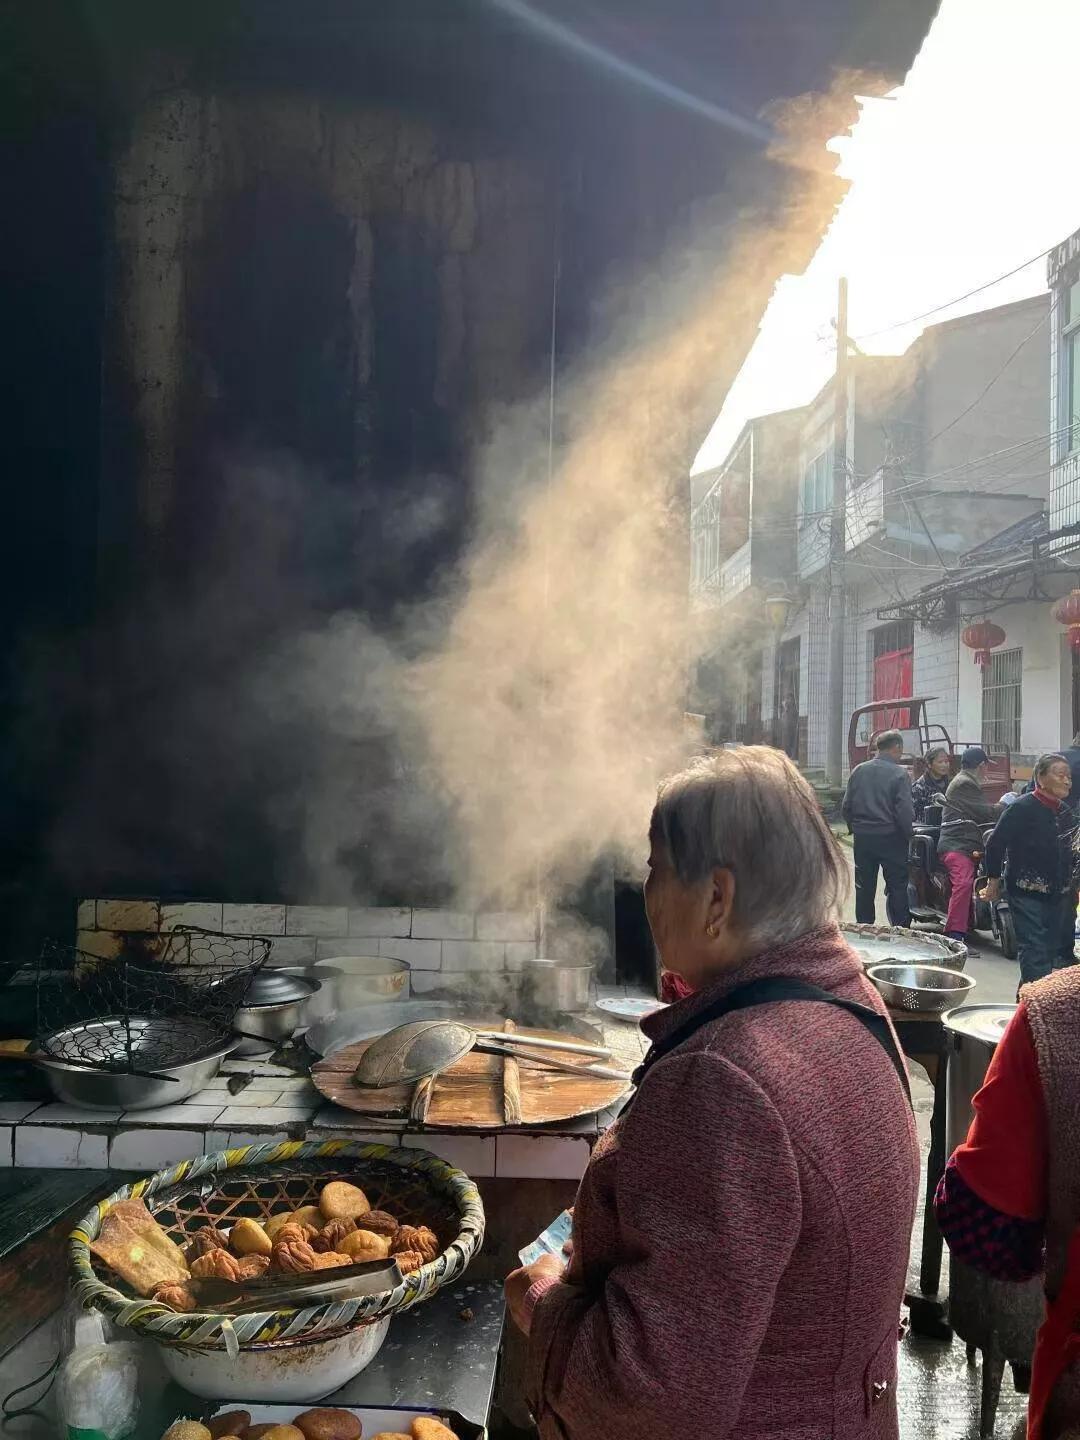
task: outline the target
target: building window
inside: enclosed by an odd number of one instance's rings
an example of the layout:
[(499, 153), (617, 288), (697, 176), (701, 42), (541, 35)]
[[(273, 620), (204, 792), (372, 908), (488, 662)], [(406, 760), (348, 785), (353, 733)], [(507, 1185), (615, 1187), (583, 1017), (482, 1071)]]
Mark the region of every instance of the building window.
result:
[(813, 460), (804, 473), (802, 491), (802, 509), (804, 516), (820, 515), (829, 509), (831, 498), (831, 464), (829, 451), (824, 451)]
[(1022, 648), (993, 652), (989, 664), (982, 672), (982, 743), (990, 752), (1019, 751), (1021, 746), (1022, 686)]
[(1063, 440), (1066, 454), (1080, 448), (1080, 278), (1076, 278), (1065, 288), (1063, 296), (1063, 318), (1060, 381), (1063, 402), (1061, 420), (1064, 429)]

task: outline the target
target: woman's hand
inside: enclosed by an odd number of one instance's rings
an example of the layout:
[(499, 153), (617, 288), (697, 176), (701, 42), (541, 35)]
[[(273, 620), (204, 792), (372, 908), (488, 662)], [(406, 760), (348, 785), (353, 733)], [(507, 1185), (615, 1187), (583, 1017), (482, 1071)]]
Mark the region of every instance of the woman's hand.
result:
[(996, 902), (1000, 897), (1000, 881), (995, 878), (988, 878), (984, 887), (978, 894), (978, 898), (986, 902), (991, 903)]
[(530, 1316), (525, 1310), (525, 1297), (532, 1286), (539, 1280), (547, 1278), (559, 1281), (564, 1278), (566, 1266), (562, 1259), (553, 1255), (543, 1255), (528, 1266), (513, 1270), (504, 1281), (504, 1294), (512, 1320), (524, 1333), (528, 1333)]

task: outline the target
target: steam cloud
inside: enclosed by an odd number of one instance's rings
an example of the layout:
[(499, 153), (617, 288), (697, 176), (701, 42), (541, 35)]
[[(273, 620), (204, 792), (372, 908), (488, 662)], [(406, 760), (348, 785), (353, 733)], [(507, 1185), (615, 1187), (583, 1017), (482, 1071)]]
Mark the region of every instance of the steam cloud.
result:
[[(490, 434), (473, 462), (478, 518), (462, 564), (436, 595), (377, 617), (345, 607), (328, 619), (290, 556), (298, 530), (328, 546), (356, 520), (349, 500), (275, 456), (224, 466), (231, 499), (211, 563), (191, 586), (185, 604), (154, 607), (97, 637), (93, 671), (112, 680), (94, 687), (86, 761), (54, 838), (58, 862), (81, 883), (138, 883), (148, 854), (161, 853), (188, 890), (214, 894), (227, 882), (233, 898), (381, 902), (454, 896), (464, 906), (556, 901), (604, 853), (638, 869), (657, 778), (681, 762), (688, 660), (686, 521), (687, 465), (746, 349), (775, 278), (804, 264), (840, 191), (822, 142), (851, 120), (851, 79), (826, 100), (805, 101), (773, 117), (780, 174), (729, 174), (722, 223), (696, 216), (693, 243), (668, 260), (664, 277), (625, 277), (608, 298), (606, 352), (559, 376), (553, 466), (548, 470), (548, 396), (490, 418)], [(346, 563), (363, 567), (375, 552), (388, 575), (442, 528), (454, 502), (440, 477), (427, 477), (393, 507), (392, 525)], [(244, 812), (254, 805), (277, 837), (277, 870), (242, 853)], [(289, 785), (274, 783), (283, 738), (296, 739)], [(153, 737), (154, 766), (146, 767), (147, 735)]]

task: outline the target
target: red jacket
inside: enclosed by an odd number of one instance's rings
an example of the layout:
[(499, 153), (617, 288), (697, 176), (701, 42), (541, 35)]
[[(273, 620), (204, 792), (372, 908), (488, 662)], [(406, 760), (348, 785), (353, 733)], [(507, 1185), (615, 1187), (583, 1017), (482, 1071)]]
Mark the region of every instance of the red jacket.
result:
[[(537, 1298), (530, 1329), (527, 1390), (543, 1440), (686, 1440), (690, 1436), (818, 1440), (892, 1440), (897, 1434), (895, 1391), (898, 1325), (918, 1183), (919, 1157), (912, 1113), (887, 1053), (854, 1017), (826, 1005), (785, 1001), (732, 1013), (708, 1024), (649, 1070), (633, 1108), (600, 1140), (581, 1185), (574, 1211), (574, 1255), (568, 1283), (554, 1283)], [(656, 1040), (729, 989), (766, 974), (791, 976), (884, 1011), (855, 954), (834, 927), (751, 959), (718, 983), (649, 1018), (642, 1027)]]
[[(1044, 1094), (1025, 1004), (1020, 1004), (997, 1046), (982, 1087), (973, 1100), (975, 1114), (966, 1141), (956, 1149), (934, 1200), (939, 1225), (953, 1252), (969, 1264), (1003, 1280), (1021, 1280), (1035, 1276), (1042, 1268), (1042, 1232), (1048, 1204), (1047, 1189), (1049, 1146)], [(1028, 1417), (1028, 1440), (1042, 1440), (1044, 1416), (1054, 1386), (1065, 1370), (1080, 1359), (1080, 1230), (1073, 1236), (1064, 1283), (1039, 1333), (1034, 1360)]]

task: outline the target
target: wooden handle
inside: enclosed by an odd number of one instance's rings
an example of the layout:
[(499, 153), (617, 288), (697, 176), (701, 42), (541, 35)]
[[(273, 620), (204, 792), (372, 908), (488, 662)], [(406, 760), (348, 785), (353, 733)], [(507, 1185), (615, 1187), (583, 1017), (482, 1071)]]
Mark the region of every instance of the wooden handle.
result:
[[(504, 1122), (509, 1125), (520, 1125), (522, 1121), (522, 1111), (520, 1087), (520, 1071), (517, 1059), (508, 1054), (504, 1054), (502, 1067), (503, 1105)], [(511, 1019), (505, 1019), (503, 1033), (509, 1035), (515, 1031), (515, 1022)]]
[(410, 1106), (409, 1117), (411, 1121), (421, 1124), (425, 1123), (429, 1112), (434, 1090), (436, 1075), (432, 1074), (421, 1078), (415, 1085)]

